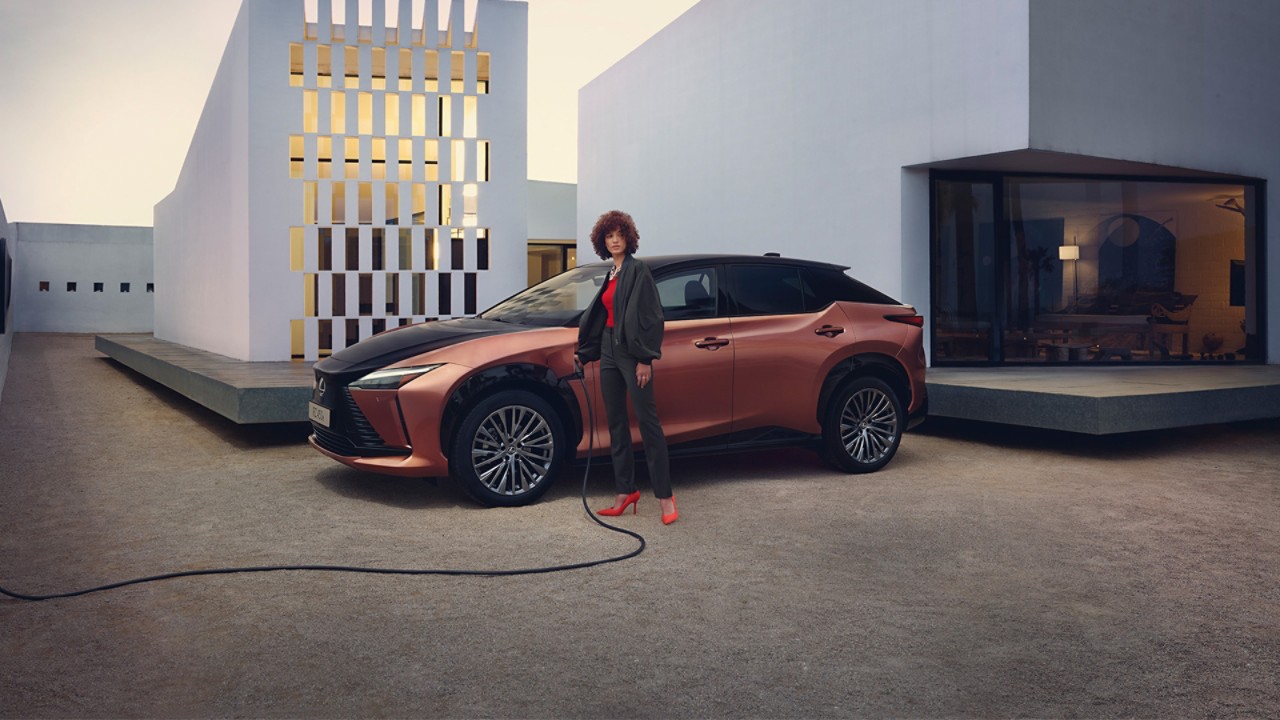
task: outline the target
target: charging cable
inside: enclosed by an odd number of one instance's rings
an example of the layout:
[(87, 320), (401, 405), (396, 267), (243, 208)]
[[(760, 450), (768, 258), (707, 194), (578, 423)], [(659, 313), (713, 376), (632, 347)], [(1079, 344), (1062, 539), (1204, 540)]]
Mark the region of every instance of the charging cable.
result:
[(589, 442), (586, 466), (583, 477), (581, 497), (584, 510), (595, 523), (611, 531), (631, 536), (639, 542), (639, 546), (629, 553), (603, 559), (563, 565), (507, 570), (392, 569), (372, 567), (329, 565), (293, 565), (259, 566), (189, 570), (137, 578), (76, 591), (50, 594), (24, 594), (0, 587), (0, 594), (18, 600), (39, 601), (80, 596), (135, 585), (185, 577), (285, 571), (297, 571), (399, 575), (432, 575), (493, 577), (540, 574), (581, 569), (617, 562), (638, 556), (646, 548), (646, 541), (641, 534), (603, 522), (590, 508), (587, 501), (587, 486), (594, 449), (595, 424), (592, 397), (588, 391), (582, 367), (575, 356), (575, 375), (582, 387), (588, 411), (589, 425)]

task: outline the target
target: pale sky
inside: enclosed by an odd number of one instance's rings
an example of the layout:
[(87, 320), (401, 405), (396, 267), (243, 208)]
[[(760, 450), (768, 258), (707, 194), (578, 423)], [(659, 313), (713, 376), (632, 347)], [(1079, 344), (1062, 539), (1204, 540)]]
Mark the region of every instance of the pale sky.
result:
[[(117, 225), (153, 225), (153, 206), (173, 189), (241, 0), (0, 0), (0, 200), (9, 221)], [(576, 183), (577, 149), (577, 90), (694, 5), (698, 0), (529, 0), (529, 178)]]

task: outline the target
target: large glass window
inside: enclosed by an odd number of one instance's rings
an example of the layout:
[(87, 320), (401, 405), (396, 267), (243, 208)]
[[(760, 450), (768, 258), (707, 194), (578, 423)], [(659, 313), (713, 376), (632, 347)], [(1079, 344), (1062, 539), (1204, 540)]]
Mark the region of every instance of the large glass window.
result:
[(1256, 184), (1146, 179), (1023, 176), (963, 176), (938, 174), (933, 181), (933, 362), (1091, 363), (1106, 362), (1222, 362), (1262, 360), (1258, 292), (1261, 277), (1257, 254)]
[(529, 241), (527, 248), (528, 266), (527, 285), (532, 286), (577, 266), (575, 241), (541, 240)]
[(994, 326), (996, 303), (994, 228), (995, 217), (994, 190), (991, 183), (939, 180), (934, 183), (933, 296), (934, 360), (969, 361), (986, 361), (992, 359), (992, 330)]

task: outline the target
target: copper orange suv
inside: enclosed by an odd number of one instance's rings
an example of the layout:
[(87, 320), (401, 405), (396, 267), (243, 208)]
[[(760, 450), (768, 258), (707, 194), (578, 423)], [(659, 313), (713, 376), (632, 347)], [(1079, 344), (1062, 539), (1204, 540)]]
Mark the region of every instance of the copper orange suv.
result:
[[(685, 255), (644, 257), (655, 277), (666, 316), (663, 356), (654, 366), (658, 411), (673, 455), (800, 444), (813, 446), (834, 466), (848, 472), (877, 471), (893, 458), (905, 430), (923, 418), (927, 407), (921, 317), (911, 308), (845, 275), (841, 266), (772, 256)], [(325, 455), (360, 470), (404, 476), (453, 476), (477, 500), (488, 505), (522, 505), (538, 500), (566, 462), (584, 459), (590, 446), (587, 399), (576, 377), (573, 360), (579, 316), (595, 296), (609, 265), (600, 263), (578, 267), (517, 294), (477, 316), (405, 326), (369, 338), (316, 363), (310, 415), (314, 431), (310, 442)], [(591, 364), (584, 377), (594, 409), (596, 455), (609, 453), (608, 433), (595, 364)]]

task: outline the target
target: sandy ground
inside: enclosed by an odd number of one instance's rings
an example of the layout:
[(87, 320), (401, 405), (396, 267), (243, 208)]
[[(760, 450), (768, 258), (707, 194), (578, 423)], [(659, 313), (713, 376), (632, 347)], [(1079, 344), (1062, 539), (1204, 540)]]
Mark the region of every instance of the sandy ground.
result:
[[(0, 715), (11, 717), (1272, 717), (1280, 715), (1280, 422), (1267, 421), (1100, 439), (932, 421), (905, 438), (896, 460), (874, 476), (839, 475), (800, 449), (674, 462), (682, 520), (663, 528), (651, 496), (620, 523), (645, 535), (650, 547), (635, 560), (572, 572), (510, 578), (401, 577), (290, 572), (180, 579), (41, 604), (0, 599)], [(0, 410), (0, 586), (32, 594), (62, 591), (177, 569), (303, 563), (455, 568), (508, 568), (587, 560), (630, 551), (635, 542), (592, 525), (579, 506), (580, 476), (566, 476), (541, 504), (525, 509), (481, 509), (451, 485), (361, 475), (310, 450), (300, 426), (238, 427), (97, 354), (87, 336), (18, 335)], [(603, 469), (589, 480), (595, 504), (606, 504), (612, 481)]]

